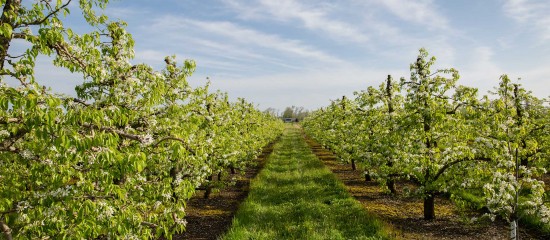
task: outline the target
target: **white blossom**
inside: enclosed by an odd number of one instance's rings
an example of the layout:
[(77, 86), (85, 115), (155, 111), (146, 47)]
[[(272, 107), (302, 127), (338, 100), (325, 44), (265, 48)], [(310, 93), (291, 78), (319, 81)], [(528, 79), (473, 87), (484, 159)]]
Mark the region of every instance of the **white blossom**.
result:
[(21, 157), (28, 160), (33, 158), (34, 156), (34, 154), (29, 150), (26, 149), (24, 150), (20, 153)]
[(18, 220), (18, 221), (22, 222), (26, 222), (30, 220), (28, 216), (29, 215), (22, 213), (24, 214), (20, 214)]
[(149, 125), (154, 126), (158, 125), (157, 124), (157, 120), (153, 118), (154, 119), (151, 119), (148, 121)]
[(59, 28), (63, 28), (63, 26), (61, 22), (59, 21), (52, 21), (52, 23), (51, 23), (53, 27)]
[(105, 206), (102, 212), (99, 216), (99, 219), (104, 220), (111, 218), (114, 214), (115, 211), (113, 207), (109, 206)]
[(107, 109), (111, 111), (116, 111), (120, 109), (116, 106), (112, 105), (113, 106), (109, 106)]
[(129, 234), (123, 237), (125, 238), (122, 239), (129, 240), (138, 240), (140, 239), (137, 235), (133, 234)]
[(162, 203), (160, 201), (156, 201), (153, 206), (153, 207), (155, 210), (159, 208), (159, 205), (160, 207)]
[(151, 145), (154, 141), (154, 139), (152, 135), (150, 134), (145, 134), (147, 135), (140, 136), (140, 140), (142, 144), (142, 145), (146, 146)]
[(22, 201), (18, 203), (16, 207), (17, 212), (22, 212), (29, 208), (30, 208), (30, 206), (29, 202), (25, 201)]
[(0, 138), (5, 138), (10, 136), (10, 133), (6, 130), (1, 130), (0, 133)]
[(176, 218), (175, 223), (176, 221), (176, 224), (185, 226), (187, 225), (187, 221), (183, 218)]
[(50, 159), (46, 159), (42, 162), (45, 162), (43, 163), (49, 166), (52, 166), (53, 165), (53, 161)]

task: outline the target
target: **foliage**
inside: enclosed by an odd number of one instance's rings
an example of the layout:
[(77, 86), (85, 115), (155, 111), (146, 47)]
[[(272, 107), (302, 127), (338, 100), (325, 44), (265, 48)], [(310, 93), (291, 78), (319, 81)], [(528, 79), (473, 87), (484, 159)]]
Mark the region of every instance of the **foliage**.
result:
[(484, 106), (487, 110), (480, 118), (483, 127), (478, 130), (480, 136), (475, 140), (481, 144), (477, 151), (492, 159), (493, 163), (490, 167), (491, 179), (483, 185), (487, 205), (491, 212), (491, 216), (498, 215), (502, 216), (508, 221), (514, 224), (525, 214), (538, 216), (542, 222), (548, 222), (550, 215), (548, 207), (544, 204), (545, 200), (544, 182), (536, 178), (547, 171), (544, 167), (548, 161), (548, 142), (546, 141), (548, 128), (547, 116), (541, 100), (534, 97), (518, 83), (514, 83), (504, 74), (495, 94), (497, 98), (493, 100), (485, 99)]
[[(174, 57), (167, 57), (165, 68), (159, 72), (144, 64), (130, 64), (134, 54), (132, 36), (124, 30), (124, 22), (109, 22), (106, 16), (96, 14), (93, 9), (106, 7), (107, 0), (90, 1), (82, 0), (78, 3), (87, 22), (99, 30), (79, 35), (63, 25), (60, 15), (69, 13), (68, 2), (39, 1), (27, 6), (16, 0), (3, 1), (1, 48), (0, 130), (0, 223), (6, 238), (150, 238), (163, 236), (169, 238), (175, 233), (185, 229), (185, 204), (197, 187), (207, 183), (207, 176), (231, 166), (242, 168), (259, 153), (260, 148), (276, 137), (281, 128), (279, 121), (254, 109), (252, 105), (242, 100), (231, 104), (224, 93), (208, 91), (208, 86), (192, 88), (186, 80), (195, 70), (195, 62), (188, 60), (178, 67)], [(76, 88), (77, 98), (55, 94), (40, 85), (34, 75), (35, 58), (41, 54), (52, 56), (56, 65), (81, 74), (85, 80)], [(9, 45), (15, 39), (23, 39), (31, 45), (22, 55), (16, 56), (10, 53)], [(19, 86), (10, 86), (5, 83), (6, 78), (19, 81)]]
[[(436, 57), (429, 58), (425, 50), (421, 49), (417, 61), (411, 65), (411, 75), (409, 79), (402, 78), (398, 85), (390, 78), (378, 88), (371, 87), (366, 91), (356, 93), (356, 99), (336, 101), (327, 107), (313, 112), (303, 125), (307, 133), (332, 150), (343, 159), (351, 155), (357, 156), (368, 170), (375, 173), (379, 180), (391, 184), (393, 177), (408, 177), (419, 185), (417, 192), (424, 200), (424, 218), (429, 219), (435, 217), (433, 198), (442, 192), (462, 192), (468, 189), (476, 189), (482, 192), (491, 216), (499, 215), (510, 221), (514, 221), (522, 214), (537, 214), (541, 220), (548, 221), (547, 207), (544, 203), (544, 183), (538, 178), (548, 165), (549, 150), (548, 139), (548, 107), (544, 105), (544, 101), (533, 96), (518, 84), (514, 84), (504, 75), (494, 98), (486, 96), (481, 99), (477, 97), (477, 89), (458, 85), (459, 74), (456, 69), (431, 70)], [(348, 111), (344, 111), (338, 106), (344, 104), (354, 107)]]

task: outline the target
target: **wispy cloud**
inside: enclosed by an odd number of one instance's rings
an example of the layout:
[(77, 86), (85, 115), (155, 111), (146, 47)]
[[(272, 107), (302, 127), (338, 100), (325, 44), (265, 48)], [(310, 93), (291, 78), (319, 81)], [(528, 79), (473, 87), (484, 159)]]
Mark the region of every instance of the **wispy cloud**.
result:
[(370, 38), (366, 32), (358, 28), (356, 24), (346, 22), (338, 20), (331, 16), (333, 9), (332, 5), (328, 4), (323, 4), (315, 1), (308, 4), (304, 1), (282, 0), (277, 1), (267, 0), (261, 0), (255, 3), (238, 1), (234, 0), (223, 0), (227, 5), (235, 10), (235, 12), (245, 19), (270, 19), (276, 21), (290, 22), (293, 21), (299, 23), (300, 26), (315, 32), (319, 32), (328, 38), (337, 39), (338, 41), (363, 43), (369, 41)]
[(417, 24), (423, 25), (435, 30), (444, 30), (449, 28), (449, 24), (447, 18), (440, 13), (436, 6), (438, 6), (431, 0), (422, 0), (418, 1), (402, 0), (377, 0), (377, 3), (382, 5), (395, 15), (403, 20)]
[(544, 40), (550, 40), (550, 4), (544, 0), (540, 1), (534, 0), (507, 0), (503, 6), (503, 10), (506, 15), (511, 18), (522, 24), (529, 26), (533, 26), (536, 30), (540, 31), (541, 38)]
[(172, 16), (165, 16), (157, 20), (157, 24), (152, 27), (173, 28), (180, 28), (182, 26), (209, 34), (217, 35), (219, 37), (223, 38), (222, 42), (236, 42), (248, 46), (253, 46), (288, 54), (292, 57), (297, 57), (311, 59), (316, 61), (333, 62), (340, 62), (341, 60), (325, 52), (307, 44), (301, 41), (281, 37), (277, 35), (264, 33), (254, 29), (244, 27), (228, 21), (206, 21), (183, 18)]

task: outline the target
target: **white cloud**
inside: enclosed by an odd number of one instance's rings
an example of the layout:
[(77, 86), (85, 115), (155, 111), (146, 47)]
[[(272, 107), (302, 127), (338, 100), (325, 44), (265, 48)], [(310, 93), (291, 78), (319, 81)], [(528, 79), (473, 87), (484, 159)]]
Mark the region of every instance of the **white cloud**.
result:
[(506, 15), (520, 23), (529, 27), (533, 27), (540, 32), (541, 38), (544, 40), (550, 40), (550, 5), (548, 1), (544, 0), (507, 0), (503, 6), (503, 10)]
[(522, 73), (515, 74), (511, 77), (519, 76), (523, 80), (519, 82), (528, 90), (532, 91), (535, 96), (542, 98), (547, 98), (549, 101), (550, 93), (548, 90), (550, 86), (548, 79), (550, 75), (550, 69), (546, 66), (538, 66), (531, 69)]
[(166, 29), (162, 31), (170, 33), (176, 31), (184, 26), (188, 29), (193, 29), (200, 32), (210, 34), (217, 35), (219, 40), (224, 42), (224, 49), (231, 49), (226, 45), (231, 42), (238, 43), (249, 47), (252, 46), (284, 53), (292, 57), (297, 57), (316, 60), (317, 61), (323, 61), (328, 63), (341, 62), (341, 60), (301, 41), (291, 39), (283, 38), (277, 35), (268, 34), (252, 29), (240, 26), (234, 23), (226, 21), (205, 21), (182, 18), (171, 16), (165, 16), (156, 20), (157, 24), (155, 24), (151, 27)]
[(384, 6), (391, 12), (398, 17), (406, 21), (426, 26), (433, 29), (444, 30), (448, 29), (449, 27), (448, 21), (446, 17), (440, 14), (433, 0), (422, 0), (418, 1), (404, 0), (377, 0), (378, 3)]
[(499, 78), (504, 72), (493, 60), (494, 52), (492, 48), (485, 46), (481, 46), (474, 49), (470, 55), (470, 58), (466, 60), (462, 68), (457, 68), (460, 72), (461, 78), (459, 82), (460, 85), (464, 85), (472, 87), (478, 87), (480, 95), (486, 95), (488, 90), (493, 90), (494, 87), (498, 85)]
[(320, 33), (329, 38), (337, 39), (338, 41), (364, 43), (369, 41), (369, 36), (354, 24), (341, 21), (334, 19), (331, 15), (333, 9), (331, 5), (327, 4), (323, 4), (316, 1), (306, 5), (304, 1), (284, 0), (277, 1), (267, 0), (261, 0), (256, 4), (247, 3), (245, 4), (235, 0), (223, 0), (227, 5), (235, 10), (235, 12), (245, 19), (264, 19), (269, 18), (272, 20), (286, 22), (293, 22), (298, 21), (304, 28)]
[(123, 21), (126, 19), (129, 19), (135, 17), (139, 17), (146, 16), (150, 14), (151, 13), (147, 11), (142, 9), (134, 8), (122, 7), (118, 7), (108, 6), (105, 11), (105, 14), (110, 17), (108, 18), (115, 19), (119, 19)]

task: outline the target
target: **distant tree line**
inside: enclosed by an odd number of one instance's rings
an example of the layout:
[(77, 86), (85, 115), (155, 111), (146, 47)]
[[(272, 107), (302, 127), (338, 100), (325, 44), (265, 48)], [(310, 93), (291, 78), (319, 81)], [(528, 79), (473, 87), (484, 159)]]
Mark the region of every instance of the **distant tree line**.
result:
[(300, 107), (292, 106), (290, 107), (286, 107), (284, 111), (281, 114), (280, 110), (273, 108), (267, 108), (264, 112), (276, 117), (285, 118), (293, 118), (299, 121), (301, 121), (307, 117), (310, 113), (309, 110), (308, 110), (303, 107)]

